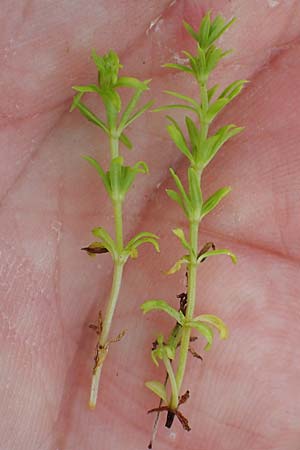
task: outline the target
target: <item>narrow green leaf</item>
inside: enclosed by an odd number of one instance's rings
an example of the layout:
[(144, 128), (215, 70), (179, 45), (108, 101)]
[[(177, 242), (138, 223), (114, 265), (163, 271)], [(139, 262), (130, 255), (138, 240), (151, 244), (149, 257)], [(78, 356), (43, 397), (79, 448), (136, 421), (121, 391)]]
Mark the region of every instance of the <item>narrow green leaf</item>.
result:
[(171, 167), (170, 169), (169, 169), (175, 183), (179, 191), (181, 196), (185, 214), (186, 214), (189, 219), (191, 212), (192, 214), (192, 209), (190, 200), (186, 193), (182, 184), (179, 178), (175, 172)]
[(219, 98), (213, 103), (209, 106), (206, 116), (208, 121), (211, 122), (215, 118), (217, 114), (221, 112), (224, 107), (228, 104), (230, 100), (226, 98)]
[(193, 151), (192, 150), (193, 158), (194, 162), (197, 164), (199, 158), (200, 142), (200, 132), (194, 122), (190, 117), (186, 116), (185, 120), (191, 144)]
[(123, 133), (120, 136), (120, 140), (130, 151), (133, 147), (133, 146), (129, 138)]
[(124, 130), (127, 127), (137, 119), (145, 112), (151, 108), (154, 103), (154, 100), (150, 100), (142, 107), (129, 118), (126, 122), (124, 126)]
[(171, 138), (179, 150), (188, 158), (191, 163), (195, 163), (192, 155), (189, 149), (184, 136), (178, 124), (174, 119), (169, 116), (168, 117), (170, 121), (171, 119), (172, 123), (172, 124), (167, 126), (167, 130)]
[(193, 105), (194, 108), (198, 108), (198, 103), (193, 99), (189, 97), (179, 93), (172, 91), (168, 90), (162, 91), (167, 94), (185, 101)]
[(207, 57), (206, 53), (201, 46), (198, 46), (197, 49), (200, 65), (203, 71), (207, 69)]
[(229, 85), (224, 89), (220, 95), (220, 98), (227, 98), (231, 101), (238, 95), (240, 94), (246, 83), (248, 83), (248, 81), (246, 80), (237, 80)]
[(202, 198), (202, 194), (200, 186), (200, 181), (198, 176), (196, 170), (191, 167), (188, 170), (189, 193), (189, 197), (191, 200), (193, 214), (193, 218), (199, 219), (201, 215), (201, 210), (203, 201)]
[[(197, 57), (190, 60), (190, 63), (192, 67), (194, 72), (197, 76), (198, 80), (200, 79), (202, 81), (206, 81), (207, 77), (206, 62), (206, 54), (202, 47), (198, 44), (197, 49)], [(182, 52), (187, 55), (190, 53), (186, 52)]]
[[(222, 27), (218, 26), (212, 27), (212, 31), (209, 38), (208, 43), (210, 45), (220, 37), (236, 20), (236, 18), (233, 18), (226, 24)], [(216, 22), (216, 19), (215, 20)]]
[(189, 243), (187, 241), (185, 237), (185, 235), (184, 231), (180, 228), (177, 228), (172, 230), (173, 234), (178, 237), (184, 248), (185, 247), (189, 252), (191, 251), (191, 247)]
[(149, 172), (149, 168), (145, 161), (139, 161), (133, 165), (133, 170), (138, 173), (148, 174)]
[(118, 130), (119, 133), (124, 130), (124, 129), (129, 118), (136, 106), (143, 92), (144, 91), (138, 90), (134, 92), (134, 93), (130, 99), (125, 109), (124, 110), (123, 114), (119, 123)]
[(221, 137), (222, 143), (222, 144), (228, 140), (230, 138), (236, 135), (245, 129), (242, 127), (237, 127), (233, 124), (230, 124), (221, 128), (217, 131), (216, 135)]
[(217, 328), (220, 334), (220, 338), (226, 340), (229, 336), (229, 332), (228, 328), (222, 320), (218, 317), (214, 315), (208, 314), (203, 314), (194, 318), (193, 320), (196, 321), (209, 323)]
[(138, 80), (137, 78), (131, 77), (120, 77), (117, 82), (115, 86), (116, 87), (128, 87), (132, 88), (142, 91), (150, 90), (148, 85), (150, 81), (151, 80), (147, 80), (146, 82)]
[(185, 21), (183, 21), (183, 24), (186, 30), (190, 35), (191, 37), (197, 41), (198, 41), (198, 34), (196, 32), (192, 27), (192, 26)]
[(111, 186), (109, 180), (105, 172), (100, 165), (97, 160), (89, 156), (83, 156), (83, 160), (84, 159), (90, 163), (97, 171), (102, 180), (106, 190), (110, 197), (112, 193)]
[(219, 62), (226, 54), (219, 48), (214, 48), (213, 46), (211, 47), (210, 47), (206, 55), (206, 69), (208, 74), (212, 72), (215, 68)]
[(163, 311), (170, 315), (170, 316), (176, 320), (176, 322), (181, 323), (181, 316), (177, 310), (170, 306), (167, 302), (163, 300), (158, 299), (156, 300), (149, 300), (143, 303), (141, 306), (143, 313), (146, 313), (151, 311), (158, 310)]
[(149, 389), (159, 397), (167, 404), (168, 402), (166, 389), (164, 385), (160, 382), (156, 381), (149, 381), (145, 383), (145, 386)]
[(185, 213), (185, 209), (183, 203), (183, 202), (179, 194), (175, 191), (171, 189), (166, 189), (166, 192), (169, 197), (174, 201), (178, 203), (179, 205), (183, 210)]
[(172, 360), (175, 358), (175, 353), (176, 353), (174, 348), (167, 345), (164, 346), (165, 352), (166, 354), (169, 359)]
[(144, 161), (138, 161), (133, 167), (127, 166), (122, 166), (122, 171), (120, 175), (119, 186), (120, 186), (120, 190), (123, 196), (125, 196), (125, 195), (131, 186), (134, 181), (137, 174), (137, 173), (141, 173), (146, 174), (150, 171), (147, 165)]
[(175, 273), (181, 269), (182, 267), (182, 265), (186, 265), (189, 264), (190, 260), (190, 259), (189, 255), (186, 255), (184, 256), (175, 262), (175, 264), (169, 269), (166, 272), (165, 271), (166, 275), (171, 275)]
[(213, 331), (206, 325), (198, 322), (194, 320), (190, 321), (185, 322), (184, 326), (187, 326), (196, 329), (200, 334), (204, 336), (207, 341), (207, 344), (204, 349), (206, 351), (210, 349), (213, 341)]
[(158, 367), (159, 367), (159, 363), (157, 359), (157, 355), (158, 357), (157, 352), (158, 354), (157, 350), (153, 350), (152, 352), (151, 350), (151, 357), (154, 364)]
[[(73, 109), (73, 104), (72, 106), (72, 112), (75, 107), (76, 108), (81, 112), (81, 114), (87, 118), (87, 120), (93, 123), (102, 129), (109, 135), (109, 131), (107, 125), (101, 120), (80, 101), (78, 101), (74, 107)], [(78, 95), (82, 96), (82, 92)]]
[(214, 153), (214, 149), (216, 144), (219, 140), (219, 136), (215, 135), (209, 136), (206, 140), (201, 143), (200, 161), (203, 169), (204, 168), (209, 164), (209, 163), (212, 158), (212, 156)]
[(97, 85), (91, 84), (92, 85), (78, 86), (72, 86), (72, 89), (78, 92), (84, 93), (95, 92), (99, 93), (99, 87)]
[[(182, 326), (177, 323), (173, 328), (171, 333), (167, 341), (167, 345), (171, 348), (172, 348), (176, 351), (177, 348), (180, 343), (182, 335), (182, 330), (183, 332)], [(182, 322), (184, 322), (184, 318), (185, 318), (182, 312), (180, 312), (182, 315)]]
[(175, 69), (185, 72), (189, 73), (193, 73), (192, 69), (189, 67), (184, 65), (173, 63), (166, 63), (168, 64), (164, 64), (162, 67), (168, 68)]
[(157, 252), (159, 253), (160, 251), (159, 245), (156, 239), (156, 238), (149, 237), (145, 237), (140, 239), (134, 244), (135, 248), (141, 245), (141, 244), (148, 243), (152, 244), (156, 251)]
[(241, 132), (244, 128), (240, 127), (236, 127), (236, 126), (232, 124), (221, 128), (217, 131), (215, 135), (209, 137), (206, 142), (206, 147), (204, 163), (204, 167), (206, 167), (216, 154), (228, 140)]
[(93, 235), (96, 237), (100, 238), (102, 242), (103, 242), (105, 246), (111, 253), (115, 258), (117, 256), (117, 252), (114, 240), (112, 238), (108, 232), (102, 227), (97, 227), (92, 230)]
[(125, 195), (130, 188), (134, 181), (137, 173), (138, 172), (131, 167), (129, 166), (122, 166), (119, 182), (119, 190), (123, 199)]
[[(182, 52), (188, 59), (191, 66), (194, 72), (195, 70), (196, 72), (197, 64), (197, 57), (196, 57), (189, 52), (185, 50), (182, 51)], [(199, 49), (199, 46), (198, 47)]]
[(224, 18), (220, 15), (217, 15), (214, 19), (211, 24), (211, 33), (214, 33), (218, 30), (222, 29), (225, 23), (225, 22)]
[(95, 49), (92, 49), (91, 54), (93, 60), (98, 70), (102, 70), (103, 66), (103, 57), (102, 57), (96, 53)]
[(219, 84), (215, 84), (214, 86), (209, 89), (207, 93), (208, 97), (208, 102), (210, 102), (215, 94), (219, 87)]
[(136, 242), (142, 238), (152, 238), (158, 240), (159, 238), (160, 237), (155, 234), (150, 232), (141, 232), (136, 235), (128, 242), (127, 246), (135, 244)]
[(158, 112), (165, 111), (171, 109), (185, 109), (197, 113), (197, 110), (193, 107), (188, 105), (182, 104), (168, 104), (170, 105), (166, 105), (156, 108), (153, 109), (152, 112)]
[(201, 22), (199, 33), (199, 42), (202, 47), (205, 48), (207, 47), (208, 38), (210, 33), (210, 25), (211, 27), (210, 18), (210, 10), (204, 17)]
[(132, 248), (136, 248), (139, 246), (144, 243), (148, 243), (152, 244), (157, 252), (159, 252), (160, 251), (158, 242), (157, 242), (159, 238), (158, 236), (152, 233), (148, 232), (142, 232), (140, 233), (139, 233), (130, 240), (126, 246), (125, 250), (129, 252)]
[(226, 187), (222, 188), (217, 191), (205, 201), (202, 207), (201, 215), (201, 219), (202, 218), (215, 208), (224, 197), (231, 191), (231, 187)]
[(229, 256), (234, 264), (238, 263), (237, 262), (237, 256), (227, 249), (218, 249), (220, 250), (215, 250), (206, 252), (201, 255), (200, 256), (197, 261), (199, 263), (208, 257), (213, 256), (221, 255), (225, 255)]
[(81, 98), (83, 97), (84, 93), (78, 93), (74, 95), (72, 103), (70, 107), (70, 110), (68, 111), (72, 112), (77, 108), (79, 103), (81, 103)]

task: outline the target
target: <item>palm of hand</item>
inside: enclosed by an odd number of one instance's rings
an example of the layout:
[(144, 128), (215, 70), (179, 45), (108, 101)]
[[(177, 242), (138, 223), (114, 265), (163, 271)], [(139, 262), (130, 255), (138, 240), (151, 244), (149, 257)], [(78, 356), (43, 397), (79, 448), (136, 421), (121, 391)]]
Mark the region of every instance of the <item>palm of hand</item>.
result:
[[(79, 1), (67, 18), (60, 3), (53, 15), (33, 3), (24, 5), (21, 18), (14, 9), (4, 40), (2, 79), (10, 87), (2, 96), (1, 246), (1, 282), (4, 301), (2, 311), (2, 407), (1, 448), (47, 450), (145, 448), (153, 420), (144, 412), (155, 404), (154, 396), (143, 388), (143, 380), (164, 377), (151, 364), (147, 350), (156, 331), (173, 326), (159, 314), (142, 320), (139, 305), (150, 297), (173, 298), (184, 287), (184, 277), (167, 278), (160, 273), (181, 253), (169, 229), (183, 222), (178, 210), (165, 195), (164, 188), (171, 183), (167, 176), (167, 167), (181, 164), (165, 133), (161, 116), (142, 118), (130, 134), (136, 149), (129, 158), (149, 162), (152, 177), (139, 179), (127, 202), (126, 229), (158, 232), (161, 237), (162, 254), (158, 257), (145, 249), (138, 260), (128, 265), (114, 328), (115, 335), (126, 327), (126, 338), (111, 348), (104, 370), (99, 404), (93, 413), (86, 408), (95, 335), (87, 327), (96, 317), (99, 303), (104, 304), (109, 289), (111, 267), (108, 255), (99, 256), (96, 262), (79, 253), (79, 247), (90, 242), (90, 228), (100, 225), (110, 227), (111, 213), (99, 181), (91, 170), (79, 157), (84, 153), (105, 155), (105, 142), (99, 132), (77, 115), (67, 113), (70, 85), (84, 83), (91, 78), (91, 64), (85, 64), (93, 45), (102, 53), (112, 46), (119, 52), (127, 73), (152, 79), (158, 105), (164, 102), (159, 93), (166, 88), (187, 92), (191, 88), (186, 79), (174, 77), (161, 71), (159, 66), (187, 44), (179, 31), (182, 18), (198, 23), (201, 11), (189, 2), (178, 2), (166, 9), (168, 2), (155, 1), (121, 4), (110, 18), (110, 5), (103, 1), (85, 8)], [(209, 193), (224, 185), (231, 184), (233, 192), (216, 214), (204, 221), (201, 241), (213, 240), (219, 247), (229, 247), (239, 255), (239, 265), (233, 268), (223, 259), (205, 262), (199, 276), (199, 309), (222, 316), (230, 327), (233, 336), (226, 344), (217, 342), (203, 362), (190, 361), (185, 385), (193, 395), (184, 408), (193, 430), (186, 435), (176, 423), (171, 433), (162, 428), (157, 449), (181, 448), (213, 450), (257, 449), (296, 450), (299, 440), (299, 340), (298, 271), (299, 239), (297, 216), (293, 209), (299, 199), (299, 172), (297, 114), (300, 93), (297, 30), (300, 11), (295, 2), (270, 8), (267, 2), (251, 14), (245, 1), (237, 0), (228, 5), (219, 4), (225, 16), (237, 15), (240, 23), (223, 39), (236, 49), (235, 56), (218, 76), (221, 83), (238, 78), (252, 79), (251, 86), (221, 119), (222, 123), (236, 122), (247, 130), (223, 150), (207, 172), (203, 183)], [(148, 24), (161, 11), (163, 17), (145, 34)], [(259, 23), (265, 25), (258, 39), (256, 27)], [(14, 34), (18, 21), (22, 22), (20, 34)]]

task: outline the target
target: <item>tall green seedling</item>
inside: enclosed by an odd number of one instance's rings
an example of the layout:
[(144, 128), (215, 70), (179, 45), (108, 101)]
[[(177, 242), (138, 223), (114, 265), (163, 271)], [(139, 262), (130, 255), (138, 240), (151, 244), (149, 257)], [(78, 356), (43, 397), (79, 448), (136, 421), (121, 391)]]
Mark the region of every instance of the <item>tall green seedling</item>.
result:
[[(96, 405), (101, 371), (111, 343), (120, 340), (125, 332), (121, 332), (116, 338), (110, 337), (110, 330), (121, 287), (124, 266), (129, 257), (136, 258), (138, 254), (138, 247), (144, 243), (150, 243), (159, 252), (158, 238), (155, 234), (148, 232), (142, 232), (133, 237), (130, 241), (124, 244), (123, 215), (123, 206), (126, 196), (138, 173), (148, 174), (148, 165), (143, 161), (139, 161), (132, 166), (124, 165), (124, 159), (121, 155), (121, 146), (131, 149), (133, 145), (124, 131), (152, 106), (153, 102), (149, 101), (142, 106), (138, 106), (141, 97), (149, 88), (150, 80), (142, 81), (132, 77), (119, 76), (119, 71), (122, 67), (118, 56), (113, 50), (102, 56), (93, 51), (92, 56), (98, 72), (97, 83), (83, 86), (74, 86), (73, 89), (77, 92), (73, 100), (71, 111), (77, 109), (88, 120), (96, 126), (107, 136), (107, 146), (109, 150), (110, 162), (106, 171), (96, 159), (84, 155), (84, 159), (94, 167), (102, 182), (113, 209), (115, 231), (113, 236), (102, 227), (96, 227), (91, 231), (97, 240), (92, 242), (89, 246), (82, 248), (91, 256), (104, 253), (110, 253), (114, 264), (112, 284), (104, 315), (100, 311), (97, 326), (93, 326), (97, 332), (98, 338), (94, 362), (89, 406), (93, 409)], [(95, 115), (86, 105), (83, 101), (83, 97), (89, 93), (93, 94), (103, 103), (106, 116), (104, 120)], [(126, 88), (132, 91), (129, 101), (126, 105), (122, 105), (120, 91)]]
[(183, 229), (174, 227), (173, 232), (182, 245), (184, 254), (167, 273), (172, 274), (184, 267), (186, 271), (187, 283), (187, 292), (182, 294), (179, 311), (162, 299), (152, 299), (141, 305), (144, 313), (156, 310), (161, 310), (177, 322), (168, 339), (160, 334), (154, 343), (151, 354), (154, 364), (158, 366), (160, 360), (164, 364), (167, 375), (166, 382), (148, 381), (145, 385), (160, 398), (160, 406), (150, 411), (167, 411), (166, 427), (171, 427), (175, 415), (186, 430), (190, 430), (189, 423), (179, 410), (179, 406), (189, 398), (189, 391), (182, 393), (182, 387), (186, 371), (187, 358), (190, 350), (191, 331), (198, 333), (206, 340), (205, 352), (211, 348), (214, 336), (213, 329), (218, 331), (221, 339), (228, 338), (228, 329), (224, 322), (217, 316), (210, 314), (195, 315), (196, 302), (198, 298), (197, 285), (198, 270), (205, 259), (219, 255), (228, 255), (235, 264), (236, 256), (227, 249), (216, 249), (212, 242), (199, 247), (199, 227), (203, 218), (213, 210), (230, 191), (230, 187), (222, 187), (207, 199), (203, 199), (201, 184), (202, 173), (225, 143), (243, 130), (232, 124), (223, 126), (212, 133), (210, 132), (212, 123), (223, 110), (242, 90), (246, 80), (237, 80), (221, 91), (218, 85), (210, 85), (210, 76), (218, 64), (229, 53), (215, 46), (216, 41), (235, 20), (227, 22), (219, 15), (213, 21), (209, 12), (202, 20), (198, 30), (194, 30), (188, 23), (184, 23), (186, 30), (196, 42), (196, 54), (184, 52), (188, 64), (166, 64), (165, 67), (183, 72), (188, 77), (193, 77), (199, 90), (199, 99), (190, 97), (178, 92), (164, 91), (181, 102), (164, 106), (157, 109), (159, 111), (175, 108), (189, 112), (185, 119), (185, 130), (183, 130), (175, 119), (168, 115), (169, 124), (167, 130), (172, 141), (188, 162), (186, 185), (171, 167), (170, 173), (175, 185), (176, 189), (167, 189), (167, 195), (180, 206), (186, 220), (188, 233)]

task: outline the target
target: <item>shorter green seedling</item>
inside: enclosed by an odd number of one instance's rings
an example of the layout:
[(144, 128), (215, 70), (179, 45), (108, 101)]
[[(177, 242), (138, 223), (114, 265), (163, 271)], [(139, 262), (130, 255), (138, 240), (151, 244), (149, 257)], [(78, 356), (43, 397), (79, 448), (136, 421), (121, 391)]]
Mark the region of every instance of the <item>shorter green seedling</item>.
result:
[[(104, 315), (99, 312), (97, 325), (91, 325), (98, 335), (94, 362), (89, 406), (95, 409), (101, 371), (111, 343), (119, 341), (124, 336), (124, 331), (120, 332), (116, 338), (110, 338), (110, 330), (121, 286), (124, 266), (129, 257), (136, 258), (138, 254), (138, 248), (141, 244), (150, 243), (159, 252), (158, 236), (149, 232), (140, 232), (125, 244), (123, 234), (123, 205), (127, 193), (139, 173), (148, 174), (148, 166), (144, 161), (140, 161), (132, 166), (125, 165), (124, 160), (120, 153), (120, 142), (130, 150), (133, 146), (125, 131), (130, 125), (152, 106), (153, 102), (149, 101), (141, 107), (137, 107), (142, 94), (149, 89), (150, 80), (142, 81), (132, 77), (119, 77), (120, 64), (118, 55), (113, 51), (109, 51), (105, 56), (100, 56), (93, 52), (92, 57), (98, 72), (97, 84), (72, 87), (77, 92), (72, 103), (71, 110), (78, 109), (83, 116), (106, 134), (109, 140), (110, 162), (107, 170), (103, 169), (97, 160), (89, 156), (84, 156), (85, 160), (96, 169), (112, 205), (114, 217), (115, 234), (113, 238), (109, 232), (102, 227), (93, 228), (92, 233), (97, 240), (82, 249), (92, 256), (99, 254), (110, 253), (114, 264), (113, 280), (110, 295), (108, 299)], [(104, 105), (106, 116), (106, 122), (99, 118), (89, 109), (83, 101), (83, 96), (89, 93), (96, 94)], [(128, 87), (133, 93), (127, 105), (123, 108), (119, 91)]]
[[(167, 116), (170, 123), (166, 129), (175, 145), (188, 161), (187, 178), (187, 188), (173, 169), (169, 171), (178, 190), (167, 189), (168, 196), (179, 205), (186, 218), (189, 230), (188, 237), (182, 228), (174, 228), (173, 233), (179, 240), (184, 250), (184, 255), (168, 270), (167, 274), (173, 274), (185, 266), (187, 279), (187, 292), (181, 295), (184, 302), (178, 311), (163, 299), (149, 300), (142, 305), (142, 309), (145, 314), (158, 309), (169, 315), (176, 323), (169, 337), (159, 334), (152, 349), (151, 356), (154, 364), (158, 367), (160, 360), (165, 367), (167, 378), (164, 384), (159, 381), (147, 381), (146, 386), (160, 398), (160, 406), (148, 412), (167, 412), (166, 426), (171, 427), (174, 417), (178, 419), (186, 431), (191, 430), (188, 421), (178, 409), (190, 397), (189, 391), (182, 394), (182, 387), (185, 375), (188, 352), (202, 359), (190, 346), (192, 329), (206, 340), (205, 351), (209, 350), (213, 343), (213, 327), (217, 330), (221, 339), (228, 338), (228, 329), (224, 322), (217, 316), (210, 314), (195, 315), (197, 292), (197, 274), (201, 263), (212, 256), (227, 255), (236, 264), (236, 256), (228, 249), (216, 249), (213, 243), (206, 243), (199, 252), (199, 227), (203, 218), (215, 208), (230, 191), (230, 187), (224, 187), (218, 190), (208, 199), (203, 200), (201, 185), (201, 178), (204, 170), (227, 141), (241, 132), (242, 128), (230, 124), (217, 129), (214, 134), (209, 134), (210, 126), (219, 114), (242, 90), (246, 80), (236, 80), (218, 94), (218, 85), (208, 86), (208, 81), (211, 73), (222, 59), (229, 53), (215, 46), (215, 42), (234, 21), (234, 19), (226, 23), (222, 17), (218, 16), (212, 21), (209, 12), (203, 19), (197, 32), (189, 24), (184, 23), (186, 30), (196, 42), (197, 47), (195, 56), (188, 52), (183, 52), (188, 60), (188, 65), (166, 63), (165, 67), (181, 71), (194, 78), (199, 88), (200, 100), (191, 98), (181, 93), (170, 91), (164, 91), (182, 102), (160, 107), (156, 111), (178, 108), (193, 114), (195, 118), (185, 116), (186, 134), (174, 118)], [(151, 442), (148, 448), (153, 448)]]

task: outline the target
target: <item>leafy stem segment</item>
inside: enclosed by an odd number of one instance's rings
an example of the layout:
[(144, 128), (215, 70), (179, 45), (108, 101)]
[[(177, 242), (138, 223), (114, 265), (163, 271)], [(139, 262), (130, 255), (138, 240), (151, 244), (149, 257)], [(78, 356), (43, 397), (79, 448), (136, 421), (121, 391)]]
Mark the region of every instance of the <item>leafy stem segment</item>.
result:
[[(198, 240), (199, 228), (201, 220), (201, 212), (199, 217), (196, 217), (189, 221), (190, 243), (190, 251), (189, 262), (187, 267), (188, 287), (187, 299), (188, 299), (185, 317), (187, 321), (192, 321), (194, 314), (196, 299), (196, 294), (197, 272), (198, 266), (197, 262), (198, 248)], [(176, 379), (178, 391), (180, 392), (185, 372), (189, 347), (190, 343), (191, 327), (189, 326), (183, 327), (179, 356), (178, 369), (176, 375)], [(205, 80), (200, 83), (200, 95), (201, 113), (199, 117), (201, 124), (199, 140), (201, 146), (205, 147), (209, 126), (207, 119), (208, 104), (207, 83)], [(179, 398), (178, 397), (175, 405), (171, 401), (170, 407), (175, 410), (178, 406), (178, 402)], [(200, 184), (202, 169), (198, 167), (197, 174)]]
[[(115, 226), (115, 243), (117, 258), (114, 265), (113, 280), (109, 299), (106, 308), (102, 325), (102, 330), (97, 343), (97, 356), (93, 370), (90, 398), (89, 405), (91, 409), (95, 409), (103, 363), (107, 355), (109, 344), (109, 338), (110, 330), (122, 282), (123, 268), (126, 261), (122, 256), (123, 250), (123, 222), (122, 211), (123, 199), (117, 195), (116, 191), (116, 197), (113, 201), (114, 218)], [(112, 137), (110, 139), (110, 147), (112, 158), (117, 158), (119, 155), (119, 142), (118, 138)]]
[[(126, 245), (124, 244), (123, 215), (123, 204), (127, 193), (134, 181), (138, 173), (148, 173), (148, 168), (145, 162), (140, 161), (131, 166), (124, 165), (124, 160), (120, 153), (120, 142), (130, 150), (133, 144), (123, 131), (152, 106), (153, 102), (149, 101), (139, 108), (138, 103), (143, 93), (149, 89), (149, 80), (143, 81), (130, 77), (119, 77), (119, 71), (122, 66), (119, 61), (118, 55), (110, 50), (106, 55), (100, 56), (92, 51), (92, 57), (98, 72), (98, 83), (94, 84), (72, 87), (77, 93), (74, 97), (71, 110), (78, 109), (85, 118), (105, 132), (109, 140), (110, 158), (108, 170), (104, 170), (97, 160), (89, 156), (83, 156), (96, 170), (111, 201), (114, 214), (114, 224), (115, 232), (113, 237), (102, 227), (93, 228), (93, 234), (98, 240), (83, 248), (91, 256), (104, 253), (110, 253), (114, 264), (113, 278), (111, 290), (107, 303), (104, 316), (99, 312), (99, 325), (95, 327), (98, 335), (89, 404), (92, 409), (96, 406), (99, 382), (103, 364), (105, 360), (111, 343), (120, 340), (125, 332), (121, 332), (115, 339), (111, 339), (110, 334), (111, 326), (121, 287), (124, 266), (129, 257), (134, 258), (138, 256), (138, 247), (144, 243), (150, 243), (159, 252), (158, 237), (151, 232), (142, 232), (133, 237)], [(89, 93), (96, 94), (102, 101), (105, 111), (106, 120), (101, 119), (90, 110), (83, 101), (83, 96)], [(127, 105), (123, 106), (119, 92), (124, 87), (134, 91)]]
[[(197, 258), (193, 255), (197, 255), (198, 243), (198, 236), (199, 222), (190, 222), (190, 236), (191, 254), (190, 261), (187, 268), (188, 278), (188, 286), (187, 297), (188, 299), (185, 317), (186, 322), (192, 321), (194, 314), (196, 295), (197, 269)], [(189, 346), (190, 346), (190, 338), (191, 330), (190, 326), (183, 326), (182, 332), (181, 343), (179, 352), (179, 361), (176, 376), (177, 389), (180, 392), (185, 372)], [(178, 396), (175, 403), (171, 403), (170, 405), (172, 409), (176, 409), (178, 405)]]
[(158, 365), (157, 358), (161, 359), (168, 374), (169, 388), (157, 381), (149, 381), (145, 385), (158, 396), (165, 405), (155, 409), (157, 411), (169, 411), (166, 426), (170, 425), (170, 416), (177, 416), (184, 425), (185, 430), (190, 429), (186, 421), (182, 421), (182, 414), (178, 411), (185, 374), (192, 328), (201, 334), (206, 340), (205, 350), (209, 350), (213, 342), (213, 328), (218, 329), (221, 339), (228, 338), (228, 329), (219, 317), (209, 314), (194, 315), (197, 297), (197, 274), (200, 263), (210, 256), (228, 255), (235, 264), (236, 256), (227, 249), (211, 249), (209, 244), (199, 251), (198, 237), (200, 224), (203, 218), (216, 207), (219, 203), (230, 191), (229, 187), (220, 188), (209, 199), (203, 200), (201, 185), (201, 177), (204, 170), (224, 144), (231, 138), (241, 132), (243, 129), (232, 124), (221, 127), (213, 134), (209, 134), (211, 124), (220, 113), (242, 90), (246, 80), (235, 81), (218, 94), (218, 84), (208, 88), (209, 76), (217, 65), (228, 53), (215, 46), (215, 42), (220, 36), (234, 21), (227, 22), (219, 15), (212, 21), (209, 12), (203, 19), (197, 32), (188, 23), (184, 24), (187, 31), (196, 42), (196, 55), (184, 52), (188, 59), (188, 65), (174, 64), (165, 64), (169, 68), (179, 70), (193, 76), (197, 82), (200, 94), (200, 102), (183, 94), (172, 91), (165, 91), (171, 96), (181, 100), (181, 103), (163, 106), (156, 109), (158, 111), (179, 108), (195, 115), (196, 120), (189, 116), (185, 117), (185, 132), (174, 118), (167, 116), (170, 122), (167, 129), (173, 142), (189, 163), (187, 174), (187, 188), (172, 168), (170, 172), (177, 189), (167, 189), (168, 196), (180, 206), (187, 220), (189, 235), (187, 239), (183, 229), (177, 228), (172, 230), (180, 241), (185, 253), (166, 273), (173, 274), (185, 266), (188, 281), (187, 292), (187, 304), (184, 310), (177, 311), (163, 299), (150, 300), (141, 305), (144, 313), (156, 310), (164, 311), (176, 320), (176, 339), (172, 336), (166, 340), (160, 335), (157, 339), (157, 345), (152, 351), (152, 360)]

